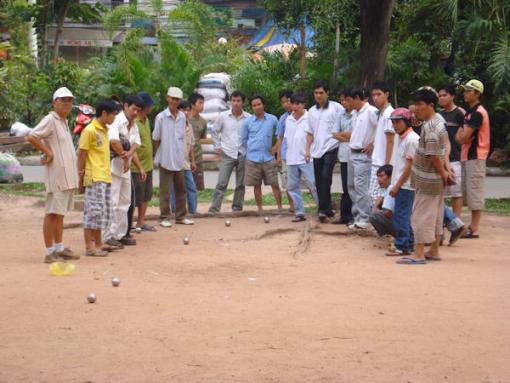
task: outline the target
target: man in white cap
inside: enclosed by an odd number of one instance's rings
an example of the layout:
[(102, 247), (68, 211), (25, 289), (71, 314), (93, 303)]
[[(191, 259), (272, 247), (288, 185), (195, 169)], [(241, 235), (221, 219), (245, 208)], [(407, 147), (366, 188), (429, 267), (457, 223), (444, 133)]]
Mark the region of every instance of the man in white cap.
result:
[(74, 97), (69, 89), (63, 87), (56, 90), (53, 96), (53, 110), (46, 116), (41, 121), (26, 138), (33, 147), (43, 153), (41, 157), (41, 162), (45, 167), (45, 186), (47, 194), (43, 227), (44, 240), (47, 251), (44, 262), (48, 263), (79, 258), (69, 248), (65, 248), (63, 242), (63, 222), (65, 214), (73, 208), (73, 195), (78, 186), (78, 178), (76, 154), (67, 122), (67, 118), (72, 109)]
[(170, 204), (170, 192), (174, 189), (175, 199), (175, 219), (177, 224), (192, 225), (194, 222), (186, 218), (186, 193), (184, 176), (186, 116), (183, 112), (177, 109), (183, 97), (183, 91), (176, 87), (169, 87), (167, 94), (168, 107), (156, 116), (154, 130), (152, 136), (156, 152), (154, 160), (155, 166), (159, 166), (160, 188), (160, 226), (167, 228), (171, 226), (170, 217), (171, 213)]

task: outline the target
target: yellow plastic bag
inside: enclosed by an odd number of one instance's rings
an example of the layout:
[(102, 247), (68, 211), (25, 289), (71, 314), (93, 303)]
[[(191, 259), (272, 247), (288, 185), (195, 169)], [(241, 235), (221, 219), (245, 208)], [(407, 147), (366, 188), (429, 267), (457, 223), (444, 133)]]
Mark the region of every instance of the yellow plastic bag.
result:
[(49, 268), (50, 272), (51, 275), (56, 276), (69, 276), (74, 274), (76, 269), (75, 265), (71, 263), (65, 262), (55, 262), (50, 264)]

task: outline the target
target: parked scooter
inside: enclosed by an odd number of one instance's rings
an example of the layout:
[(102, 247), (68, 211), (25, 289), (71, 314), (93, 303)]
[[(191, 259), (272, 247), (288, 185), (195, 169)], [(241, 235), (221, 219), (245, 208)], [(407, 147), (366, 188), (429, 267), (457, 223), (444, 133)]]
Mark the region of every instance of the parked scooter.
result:
[(77, 147), (79, 140), (80, 134), (87, 125), (91, 123), (95, 115), (95, 110), (92, 106), (85, 104), (80, 104), (78, 108), (79, 112), (76, 118), (76, 122), (73, 131), (73, 142)]

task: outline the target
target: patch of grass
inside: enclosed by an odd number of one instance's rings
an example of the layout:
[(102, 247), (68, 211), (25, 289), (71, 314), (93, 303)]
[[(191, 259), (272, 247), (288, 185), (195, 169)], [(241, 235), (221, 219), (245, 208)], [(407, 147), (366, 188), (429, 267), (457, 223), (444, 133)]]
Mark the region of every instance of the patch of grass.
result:
[(45, 197), (45, 187), (44, 183), (32, 182), (33, 183), (9, 184), (0, 184), (0, 193), (6, 194), (12, 196), (17, 196), (40, 197)]
[(510, 198), (494, 199), (496, 198), (489, 198), (485, 200), (485, 212), (500, 215), (510, 216)]

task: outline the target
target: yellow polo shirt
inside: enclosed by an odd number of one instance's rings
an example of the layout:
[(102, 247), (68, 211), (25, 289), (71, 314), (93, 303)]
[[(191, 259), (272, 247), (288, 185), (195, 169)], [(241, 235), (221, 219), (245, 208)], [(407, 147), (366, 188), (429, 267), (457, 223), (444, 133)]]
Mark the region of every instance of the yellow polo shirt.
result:
[(112, 181), (110, 163), (110, 151), (108, 134), (107, 129), (100, 124), (95, 118), (81, 133), (79, 144), (79, 149), (86, 150), (87, 154), (85, 167), (84, 186), (88, 186), (94, 182), (100, 182), (111, 183)]

